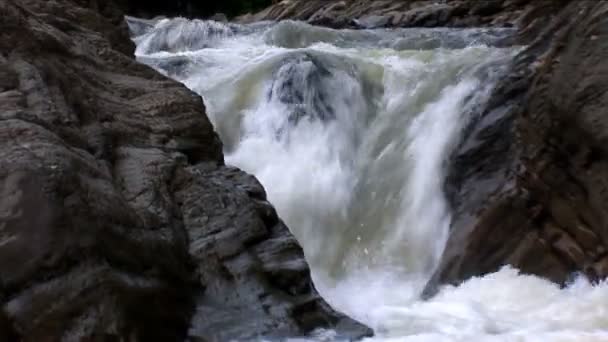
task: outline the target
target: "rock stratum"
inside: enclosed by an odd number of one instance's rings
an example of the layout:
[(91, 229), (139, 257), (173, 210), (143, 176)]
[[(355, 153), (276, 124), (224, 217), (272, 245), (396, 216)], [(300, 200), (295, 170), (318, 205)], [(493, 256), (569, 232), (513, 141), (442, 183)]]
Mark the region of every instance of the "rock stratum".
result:
[(333, 311), (319, 296), (313, 286), (301, 248), (266, 199), (264, 190), (254, 177), (223, 164), (222, 145), (205, 114), (203, 100), (182, 85), (135, 61), (123, 14), (112, 1), (74, 0), (70, 1), (0, 0), (0, 241), (0, 341), (221, 341), (265, 335), (300, 335), (318, 327), (335, 326), (357, 336), (369, 333), (367, 329)]
[(548, 18), (564, 5), (568, 0), (412, 0), (405, 1), (393, 0), (282, 0), (258, 13), (242, 15), (236, 19), (242, 22), (251, 22), (265, 20), (284, 20), (288, 19), (305, 21), (312, 24), (338, 28), (418, 27), (518, 27), (524, 30), (533, 23), (535, 27), (544, 24)]

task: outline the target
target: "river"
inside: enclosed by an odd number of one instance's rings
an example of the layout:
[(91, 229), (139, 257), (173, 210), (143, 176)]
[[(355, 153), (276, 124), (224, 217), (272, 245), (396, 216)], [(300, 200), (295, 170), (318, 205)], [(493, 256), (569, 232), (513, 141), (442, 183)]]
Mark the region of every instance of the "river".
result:
[[(375, 329), (375, 341), (608, 341), (608, 284), (593, 285), (581, 277), (564, 289), (541, 278), (520, 274), (508, 265), (496, 273), (468, 280), (459, 286), (444, 286), (436, 296), (423, 302), (419, 295), (440, 261), (450, 226), (450, 209), (443, 192), (447, 162), (467, 123), (480, 111), (521, 47), (502, 47), (501, 42), (513, 32), (507, 29), (423, 29), (333, 30), (291, 21), (242, 25), (182, 19), (165, 19), (149, 25), (131, 23), (139, 59), (203, 96), (209, 116), (223, 142), (227, 162), (257, 176), (267, 190), (269, 199), (303, 247), (317, 288), (329, 304)], [(314, 336), (293, 341), (332, 341), (332, 331), (320, 331)]]

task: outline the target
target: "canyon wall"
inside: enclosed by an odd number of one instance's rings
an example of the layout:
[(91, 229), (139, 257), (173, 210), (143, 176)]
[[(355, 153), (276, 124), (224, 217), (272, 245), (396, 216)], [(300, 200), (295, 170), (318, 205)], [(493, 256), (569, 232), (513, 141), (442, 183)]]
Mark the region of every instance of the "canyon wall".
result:
[(301, 248), (266, 199), (264, 190), (255, 178), (223, 163), (222, 145), (205, 114), (203, 100), (183, 86), (136, 62), (122, 11), (113, 2), (86, 0), (62, 1), (0, 0), (0, 173), (0, 341), (178, 341), (191, 340), (218, 341), (264, 335), (300, 335), (318, 327), (339, 325), (352, 334), (369, 334), (367, 329), (333, 311), (315, 291)]

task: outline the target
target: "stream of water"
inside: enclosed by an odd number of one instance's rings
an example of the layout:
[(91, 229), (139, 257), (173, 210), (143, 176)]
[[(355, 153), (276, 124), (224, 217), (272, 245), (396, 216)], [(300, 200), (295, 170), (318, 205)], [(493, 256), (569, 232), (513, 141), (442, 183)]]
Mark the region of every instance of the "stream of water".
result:
[[(151, 25), (131, 23), (139, 59), (203, 95), (209, 116), (224, 143), (227, 162), (257, 176), (267, 190), (269, 199), (303, 246), (317, 288), (331, 305), (375, 329), (375, 341), (608, 341), (608, 284), (593, 285), (581, 278), (564, 290), (543, 279), (520, 274), (508, 266), (496, 273), (469, 280), (457, 287), (446, 286), (432, 300), (419, 301), (420, 293), (437, 266), (446, 241), (450, 222), (450, 211), (442, 190), (447, 160), (465, 125), (482, 107), (519, 48), (494, 47), (511, 32), (507, 30), (469, 29), (330, 30), (292, 21), (243, 25), (173, 19), (159, 21)], [(307, 339), (332, 341), (331, 331)]]

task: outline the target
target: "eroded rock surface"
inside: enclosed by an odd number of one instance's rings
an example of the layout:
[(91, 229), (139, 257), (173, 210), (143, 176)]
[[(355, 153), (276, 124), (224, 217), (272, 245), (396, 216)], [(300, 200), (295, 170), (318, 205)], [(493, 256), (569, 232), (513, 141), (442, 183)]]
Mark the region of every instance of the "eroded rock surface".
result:
[(413, 27), (499, 27), (526, 26), (552, 12), (545, 7), (555, 7), (566, 1), (556, 0), (448, 0), (441, 1), (430, 0), (283, 0), (261, 12), (241, 16), (237, 20), (244, 22), (249, 22), (263, 20), (282, 20), (289, 19), (306, 21), (312, 24), (341, 28)]
[(510, 264), (527, 273), (540, 275), (564, 285), (580, 272), (593, 280), (606, 278), (608, 274), (608, 236), (606, 202), (608, 178), (608, 161), (606, 154), (608, 107), (608, 1), (572, 1), (557, 14), (551, 24), (535, 34), (536, 38), (529, 47), (517, 57), (512, 73), (498, 88), (491, 105), (482, 118), (469, 128), (468, 134), (455, 153), (446, 187), (455, 212), (451, 236), (440, 268), (428, 289), (429, 294), (437, 283), (457, 283), (469, 277), (494, 271), (503, 265)]
[(269, 334), (301, 335), (317, 327), (340, 324), (356, 335), (369, 331), (330, 309), (313, 288), (302, 251), (265, 197), (262, 187), (253, 177), (224, 165), (221, 144), (207, 118), (201, 97), (136, 61), (122, 14), (111, 1), (74, 0), (68, 1), (0, 0), (0, 340), (10, 341), (183, 341), (187, 338), (218, 341)]

